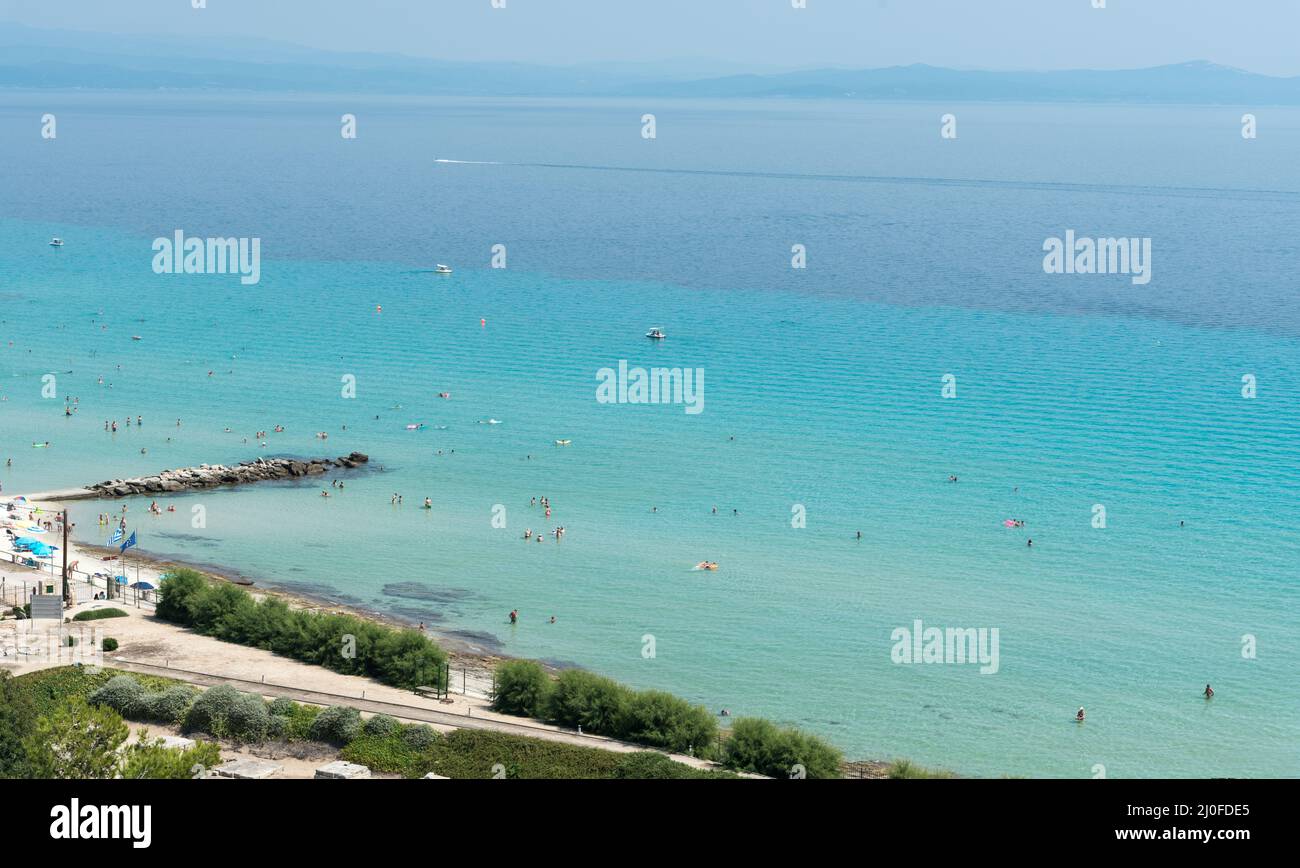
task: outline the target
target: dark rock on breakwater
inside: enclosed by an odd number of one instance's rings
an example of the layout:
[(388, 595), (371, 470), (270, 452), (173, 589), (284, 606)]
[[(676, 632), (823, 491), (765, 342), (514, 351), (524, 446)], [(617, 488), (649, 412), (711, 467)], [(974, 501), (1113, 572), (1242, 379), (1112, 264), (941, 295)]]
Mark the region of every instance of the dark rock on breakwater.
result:
[(321, 475), (334, 470), (354, 469), (368, 463), (369, 457), (361, 452), (353, 452), (346, 456), (305, 460), (289, 458), (261, 458), (231, 466), (205, 464), (194, 467), (163, 471), (155, 475), (134, 478), (106, 480), (81, 489), (29, 496), (29, 500), (107, 498), (189, 491), (275, 480), (282, 480)]

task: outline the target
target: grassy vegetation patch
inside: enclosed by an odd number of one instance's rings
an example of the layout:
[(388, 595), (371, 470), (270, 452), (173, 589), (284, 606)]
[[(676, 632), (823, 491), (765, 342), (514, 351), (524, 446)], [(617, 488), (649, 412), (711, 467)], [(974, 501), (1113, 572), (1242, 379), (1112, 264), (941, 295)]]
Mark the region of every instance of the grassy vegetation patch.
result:
[(98, 609), (83, 611), (72, 617), (73, 622), (82, 622), (99, 620), (112, 618), (129, 617), (128, 613), (120, 609), (114, 608), (104, 608)]

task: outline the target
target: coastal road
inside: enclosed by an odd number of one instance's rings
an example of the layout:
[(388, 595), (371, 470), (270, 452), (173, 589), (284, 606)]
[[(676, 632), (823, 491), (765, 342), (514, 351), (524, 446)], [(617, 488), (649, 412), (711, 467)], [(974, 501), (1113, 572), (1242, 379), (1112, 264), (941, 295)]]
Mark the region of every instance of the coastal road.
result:
[[(479, 729), (579, 746), (622, 752), (646, 751), (655, 749), (604, 737), (522, 723), (407, 705), (386, 701), (345, 696), (311, 689), (303, 689), (130, 661), (119, 657), (104, 661), (107, 667), (140, 674), (164, 677), (203, 687), (227, 684), (251, 693), (274, 698), (282, 697), (304, 703), (323, 706), (347, 705), (366, 712), (387, 714), (400, 719), (455, 728)], [(686, 755), (666, 753), (672, 759), (697, 768), (706, 769), (719, 768), (714, 764)]]

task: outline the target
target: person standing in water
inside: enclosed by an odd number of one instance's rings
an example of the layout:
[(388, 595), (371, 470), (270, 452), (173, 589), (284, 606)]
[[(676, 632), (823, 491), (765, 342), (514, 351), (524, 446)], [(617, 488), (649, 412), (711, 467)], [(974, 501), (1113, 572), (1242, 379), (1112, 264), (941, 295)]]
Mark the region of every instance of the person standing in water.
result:
[(1203, 694), (1206, 699), (1213, 698), (1214, 692), (1211, 686), (1207, 683)]
[(1084, 707), (1080, 706), (1076, 715), (1076, 720), (1080, 722), (1084, 721), (1085, 717), (1085, 712)]

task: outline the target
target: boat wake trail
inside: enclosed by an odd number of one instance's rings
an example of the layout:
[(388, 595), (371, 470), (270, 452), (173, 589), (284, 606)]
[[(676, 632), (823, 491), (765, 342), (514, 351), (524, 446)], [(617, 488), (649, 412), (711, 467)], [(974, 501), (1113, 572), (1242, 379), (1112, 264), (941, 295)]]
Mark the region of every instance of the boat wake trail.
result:
[(1013, 180), (829, 174), (624, 166), (584, 164), (486, 162), (439, 160), (435, 162), (503, 166), (520, 168), (725, 177), (795, 181), (981, 188), (1057, 192), (1176, 197), (1185, 198), (1211, 198), (1255, 199), (1300, 202), (1300, 191), (1179, 186), (1100, 184), (1042, 181), (1017, 181)]

